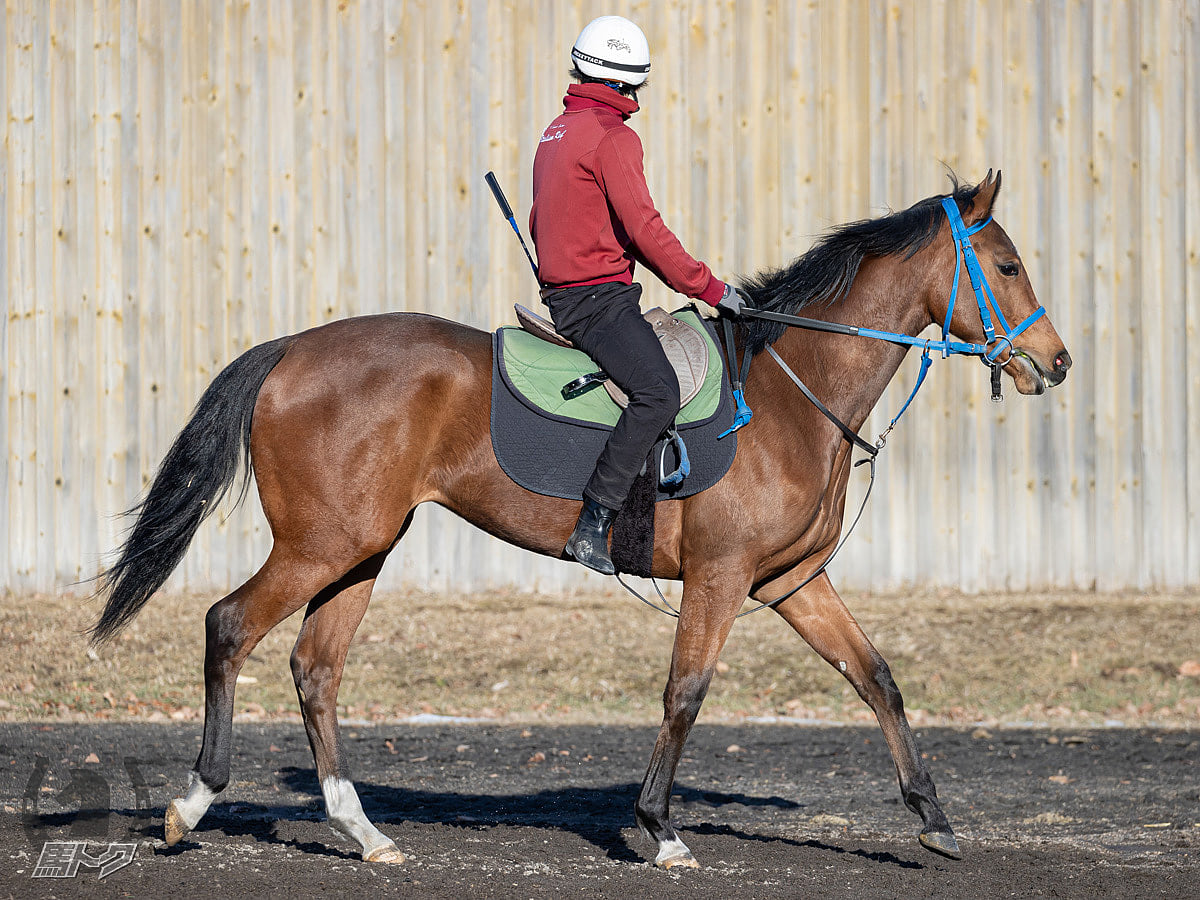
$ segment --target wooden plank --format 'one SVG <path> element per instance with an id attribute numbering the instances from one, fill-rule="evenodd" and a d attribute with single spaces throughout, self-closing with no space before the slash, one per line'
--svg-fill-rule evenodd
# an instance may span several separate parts
<path id="1" fill-rule="evenodd" d="M 54 259 L 56 239 L 53 226 L 53 158 L 51 153 L 54 124 L 52 113 L 52 70 L 50 10 L 35 6 L 33 14 L 33 107 L 34 185 L 32 217 L 34 248 L 34 291 L 31 328 L 33 363 L 26 372 L 31 397 L 35 440 L 29 450 L 34 483 L 35 509 L 29 523 L 35 545 L 29 583 L 36 586 L 43 573 L 54 573 L 56 565 L 54 540 L 57 528 L 58 494 L 55 483 L 57 466 L 56 359 L 52 349 L 56 322 L 62 302 L 54 290 Z"/>
<path id="2" fill-rule="evenodd" d="M 358 90 L 357 125 L 358 155 L 354 175 L 359 206 L 353 217 L 353 228 L 356 233 L 354 265 L 358 274 L 359 310 L 365 314 L 387 311 L 385 283 L 386 271 L 384 242 L 386 194 L 385 188 L 384 95 L 384 21 L 382 0 L 363 0 L 357 28 L 356 81 Z M 458 103 L 450 105 L 457 121 Z M 470 90 L 464 100 L 469 101 Z"/>
<path id="3" fill-rule="evenodd" d="M 292 188 L 290 273 L 293 280 L 291 290 L 292 330 L 300 330 L 317 324 L 316 311 L 314 195 L 314 182 L 321 176 L 315 171 L 314 164 L 314 6 L 309 4 L 296 4 L 292 6 L 291 43 L 291 98 L 280 96 L 280 103 L 289 103 L 291 111 L 290 122 L 285 122 L 292 135 L 292 160 L 290 180 Z M 385 203 L 389 193 L 381 187 Z"/>
<path id="4" fill-rule="evenodd" d="M 1182 100 L 1182 117 L 1184 129 L 1184 161 L 1185 175 L 1183 184 L 1185 216 L 1184 233 L 1183 291 L 1186 319 L 1186 414 L 1187 482 L 1185 491 L 1178 491 L 1176 496 L 1186 500 L 1187 535 L 1185 579 L 1188 586 L 1200 583 L 1200 455 L 1200 376 L 1200 282 L 1200 101 L 1200 14 L 1193 8 L 1187 8 L 1182 23 L 1185 91 Z"/>
<path id="5" fill-rule="evenodd" d="M 186 370 L 190 343 L 182 338 L 190 327 L 190 317 L 187 313 L 184 224 L 185 208 L 192 200 L 190 191 L 185 191 L 186 174 L 184 104 L 184 48 L 183 29 L 173 25 L 184 21 L 181 0 L 167 0 L 161 10 L 163 53 L 162 82 L 162 209 L 163 225 L 159 247 L 162 259 L 162 305 L 163 339 L 166 344 L 161 406 L 163 428 L 156 436 L 152 458 L 159 459 L 166 453 L 174 436 L 183 426 L 192 404 L 198 399 Z M 168 583 L 169 588 L 178 589 L 190 583 L 196 587 L 207 586 L 194 570 L 189 578 L 187 563 L 178 568 Z"/>
<path id="6" fill-rule="evenodd" d="M 1161 477 L 1156 489 L 1160 496 L 1162 515 L 1160 519 L 1147 510 L 1146 537 L 1158 533 L 1161 543 L 1145 547 L 1143 553 L 1162 556 L 1159 585 L 1173 590 L 1187 586 L 1187 506 L 1180 502 L 1179 485 L 1188 483 L 1186 379 L 1177 377 L 1178 361 L 1186 358 L 1188 350 L 1185 282 L 1186 256 L 1177 250 L 1186 246 L 1186 176 L 1185 123 L 1187 114 L 1185 57 L 1186 7 L 1155 8 L 1156 26 L 1149 59 L 1143 53 L 1143 82 L 1138 91 L 1162 102 L 1158 124 L 1161 143 L 1158 167 L 1143 161 L 1143 177 L 1152 177 L 1160 209 L 1157 221 L 1141 233 L 1155 232 L 1159 238 L 1146 259 L 1159 275 L 1154 280 L 1161 296 L 1158 344 L 1143 342 L 1145 359 L 1155 361 L 1151 366 L 1162 390 L 1161 448 L 1163 468 L 1150 459 L 1146 468 L 1148 485 L 1151 471 Z M 1151 410 L 1142 409 L 1148 425 L 1151 420 Z M 1153 77 L 1148 84 L 1145 75 L 1148 71 Z"/>
<path id="7" fill-rule="evenodd" d="M 198 4 L 184 2 L 181 12 L 180 96 L 180 122 L 182 133 L 180 188 L 182 197 L 180 283 L 181 338 L 179 363 L 185 394 L 194 405 L 207 383 L 207 334 L 209 318 L 204 296 L 204 231 L 207 220 L 204 212 L 209 199 L 207 160 L 207 136 L 204 132 L 202 111 L 207 93 L 207 9 Z M 210 525 L 197 531 L 182 565 L 187 587 L 199 587 L 214 579 L 213 552 L 214 528 Z M 186 423 L 190 407 L 178 411 L 176 431 Z"/>
<path id="8" fill-rule="evenodd" d="M 1071 218 L 1068 252 L 1054 255 L 1056 259 L 1064 259 L 1070 282 L 1054 290 L 1055 315 L 1059 317 L 1058 306 L 1064 303 L 1068 311 L 1067 325 L 1059 329 L 1076 364 L 1062 390 L 1071 434 L 1071 466 L 1068 514 L 1071 518 L 1070 575 L 1067 584 L 1083 589 L 1095 588 L 1098 515 L 1096 488 L 1097 445 L 1094 437 L 1096 426 L 1096 385 L 1093 377 L 1096 317 L 1092 304 L 1096 260 L 1092 224 L 1099 213 L 1095 192 L 1096 167 L 1092 140 L 1094 107 L 1090 76 L 1095 57 L 1093 49 L 1094 32 L 1090 4 L 1084 0 L 1068 0 L 1064 23 L 1066 52 L 1058 77 L 1066 84 L 1066 104 L 1061 113 L 1066 118 L 1067 152 L 1062 180 L 1054 179 L 1055 184 L 1065 184 Z M 1089 83 L 1077 78 L 1080 71 L 1089 72 Z"/>
<path id="9" fill-rule="evenodd" d="M 94 569 L 101 559 L 101 553 L 112 550 L 112 543 L 95 524 L 120 510 L 102 507 L 97 483 L 101 419 L 96 382 L 98 357 L 97 330 L 97 295 L 96 158 L 95 92 L 96 65 L 94 11 L 90 5 L 76 6 L 75 57 L 75 76 L 70 95 L 73 109 L 68 112 L 77 126 L 74 142 L 75 228 L 77 243 L 74 249 L 78 275 L 77 309 L 79 317 L 78 348 L 81 359 L 87 361 L 78 386 L 79 418 L 79 476 L 80 498 L 78 513 L 83 524 L 78 551 L 84 565 Z"/>
<path id="10" fill-rule="evenodd" d="M 1078 107 L 1072 95 L 1076 81 L 1071 69 L 1071 40 L 1066 13 L 1066 0 L 1044 7 L 1038 26 L 1044 30 L 1044 80 L 1046 97 L 1038 125 L 1044 141 L 1045 172 L 1038 209 L 1045 226 L 1042 243 L 1049 266 L 1040 260 L 1036 272 L 1031 272 L 1031 282 L 1061 337 L 1069 344 L 1074 325 L 1070 304 L 1072 270 L 1070 264 L 1074 247 L 1069 179 L 1078 157 L 1068 132 L 1068 118 L 1074 118 Z M 1039 516 L 1047 527 L 1043 532 L 1042 551 L 1034 583 L 1042 589 L 1069 580 L 1070 549 L 1082 524 L 1076 512 L 1081 502 L 1077 479 L 1072 477 L 1072 430 L 1065 390 L 1039 399 L 1039 405 L 1047 406 L 1043 428 L 1051 446 L 1043 448 L 1042 462 L 1053 467 L 1053 473 L 1039 473 Z"/>
<path id="11" fill-rule="evenodd" d="M 1113 70 L 1111 62 L 1114 50 L 1112 32 L 1107 26 L 1112 14 L 1111 4 L 1107 0 L 1092 7 L 1092 98 L 1093 194 L 1096 206 L 1091 220 L 1094 267 L 1092 286 L 1095 326 L 1093 360 L 1113 360 L 1115 342 L 1114 331 L 1119 325 L 1112 280 L 1115 263 L 1114 219 L 1112 194 L 1115 120 L 1111 101 Z M 1127 532 L 1128 516 L 1118 515 L 1117 500 L 1123 474 L 1117 469 L 1114 445 L 1118 423 L 1115 409 L 1108 405 L 1115 394 L 1115 366 L 1105 365 L 1091 368 L 1097 399 L 1095 489 L 1096 521 L 1094 525 L 1095 544 L 1094 559 L 1106 561 L 1106 565 L 1097 569 L 1097 588 L 1108 589 L 1117 588 L 1128 573 L 1117 574 L 1118 545 L 1128 543 L 1134 536 Z M 1100 406 L 1100 398 L 1104 398 L 1105 406 Z"/>
<path id="12" fill-rule="evenodd" d="M 296 331 L 297 319 L 293 302 L 295 272 L 292 246 L 294 241 L 295 186 L 294 143 L 295 92 L 292 73 L 293 39 L 292 4 L 283 0 L 270 0 L 266 28 L 266 118 L 269 128 L 266 147 L 269 163 L 266 200 L 268 230 L 266 240 L 267 270 L 262 274 L 269 284 L 271 332 L 272 337 Z"/>
<path id="13" fill-rule="evenodd" d="M 1111 400 L 1114 413 L 1114 467 L 1119 475 L 1114 521 L 1129 529 L 1117 549 L 1113 576 L 1122 584 L 1145 588 L 1149 583 L 1149 566 L 1140 549 L 1144 546 L 1145 473 L 1140 448 L 1142 421 L 1140 402 L 1145 369 L 1139 339 L 1147 313 L 1148 298 L 1132 303 L 1123 302 L 1137 281 L 1136 248 L 1145 212 L 1141 206 L 1139 184 L 1142 177 L 1138 99 L 1134 93 L 1140 68 L 1137 5 L 1127 0 L 1115 3 L 1108 27 L 1113 29 L 1114 52 L 1106 64 L 1114 70 L 1111 84 L 1114 127 L 1112 174 L 1114 221 L 1114 255 L 1112 271 L 1115 311 L 1111 360 L 1117 361 L 1114 393 Z"/>
<path id="14" fill-rule="evenodd" d="M 221 256 L 224 261 L 220 285 L 221 325 L 217 346 L 222 350 L 225 365 L 262 339 L 256 332 L 253 308 L 253 268 L 249 250 L 249 142 L 254 115 L 261 113 L 252 109 L 250 101 L 250 61 L 249 4 L 238 0 L 226 0 L 221 14 L 219 31 L 214 27 L 212 40 L 221 47 L 224 88 L 219 103 L 222 118 L 220 199 L 221 223 L 219 234 Z M 265 554 L 256 551 L 256 521 L 261 513 L 256 499 L 248 499 L 223 529 L 230 577 L 220 588 L 230 588 L 252 573 Z"/>
<path id="15" fill-rule="evenodd" d="M 337 53 L 332 38 L 334 33 L 335 11 L 330 5 L 318 4 L 314 7 L 313 153 L 314 161 L 313 202 L 315 219 L 314 254 L 316 270 L 316 305 L 311 312 L 314 323 L 332 319 L 338 306 L 338 276 L 336 262 L 337 229 L 334 214 L 334 199 L 340 192 L 340 169 L 336 166 L 335 129 L 333 110 L 337 80 Z"/>
<path id="16" fill-rule="evenodd" d="M 117 28 L 115 58 L 118 67 L 120 160 L 119 167 L 119 221 L 116 252 L 121 255 L 120 282 L 121 315 L 117 323 L 120 334 L 121 385 L 120 396 L 124 411 L 122 461 L 119 477 L 119 496 L 137 496 L 141 491 L 138 441 L 141 413 L 139 384 L 143 381 L 139 365 L 141 334 L 139 320 L 142 301 L 139 286 L 141 273 L 138 264 L 138 131 L 140 127 L 139 82 L 137 75 L 138 43 L 137 28 L 138 0 L 120 0 L 114 24 Z"/>
<path id="17" fill-rule="evenodd" d="M 120 427 L 112 428 L 107 425 L 124 421 L 123 256 L 121 250 L 122 153 L 119 8 L 101 5 L 95 12 L 95 97 L 96 135 L 95 154 L 96 176 L 96 340 L 99 414 L 102 427 L 98 437 L 98 505 L 107 515 L 98 524 L 102 547 L 114 547 L 118 542 L 118 533 L 111 515 L 126 508 L 127 496 L 124 480 L 128 442 Z"/>
<path id="18" fill-rule="evenodd" d="M 168 383 L 168 352 L 163 308 L 168 302 L 163 289 L 164 260 L 163 256 L 165 187 L 164 149 L 164 33 L 163 10 L 159 4 L 146 4 L 138 13 L 136 70 L 138 97 L 136 160 L 137 221 L 133 240 L 138 266 L 138 301 L 136 307 L 138 382 L 133 404 L 139 411 L 136 437 L 138 478 L 128 489 L 147 490 L 164 450 L 159 436 L 179 423 L 172 422 L 168 413 L 165 388 Z M 125 190 L 135 191 L 131 183 Z"/>
<path id="19" fill-rule="evenodd" d="M 211 1 L 202 8 L 197 37 L 200 42 L 197 48 L 198 80 L 195 110 L 197 165 L 201 170 L 200 188 L 204 199 L 197 218 L 198 238 L 194 282 L 197 293 L 195 306 L 200 322 L 196 330 L 197 398 L 239 351 L 226 342 L 225 270 L 228 266 L 224 243 L 224 187 L 227 77 L 224 43 L 225 4 Z M 232 513 L 228 497 L 210 520 L 211 549 L 210 574 L 215 587 L 223 590 L 241 582 L 247 573 L 240 571 L 240 560 L 232 539 L 244 510 Z"/>
<path id="20" fill-rule="evenodd" d="M 38 571 L 36 581 L 39 588 L 78 581 L 85 575 L 84 562 L 79 553 L 81 518 L 77 509 L 81 498 L 79 436 L 79 396 L 81 383 L 79 335 L 77 240 L 74 215 L 79 200 L 75 184 L 76 159 L 74 142 L 75 126 L 72 95 L 75 81 L 75 20 L 73 7 L 63 4 L 54 6 L 50 18 L 51 117 L 52 201 L 54 325 L 51 339 L 56 377 L 52 384 L 55 425 L 53 473 L 55 490 L 55 518 L 52 539 L 55 564 L 52 572 Z M 0 96 L 4 95 L 3 78 L 0 74 Z M 3 229 L 0 225 L 0 247 L 4 246 Z M 0 541 L 6 526 L 0 520 Z M 0 433 L 9 433 L 0 421 Z M 0 174 L 2 170 L 4 154 L 0 154 Z M 5 577 L 0 563 L 0 582 Z"/>
<path id="21" fill-rule="evenodd" d="M 1137 215 L 1136 207 L 1125 200 L 1132 186 L 1129 176 L 1135 152 L 1129 133 L 1135 127 L 1129 98 L 1131 67 L 1122 39 L 1130 27 L 1128 5 L 1117 1 L 1093 8 L 1096 35 L 1094 51 L 1094 143 L 1097 148 L 1099 215 L 1095 216 L 1097 359 L 1122 361 L 1121 365 L 1106 365 L 1096 368 L 1097 395 L 1106 401 L 1098 416 L 1097 512 L 1101 519 L 1097 526 L 1098 558 L 1107 561 L 1097 580 L 1103 590 L 1139 584 L 1138 561 L 1142 530 L 1135 518 L 1136 474 L 1133 467 L 1131 440 L 1138 427 L 1131 418 L 1137 376 L 1131 336 L 1136 330 L 1139 311 L 1135 304 L 1118 303 L 1125 285 L 1129 285 L 1130 265 L 1122 250 L 1134 236 L 1125 221 Z"/>
<path id="22" fill-rule="evenodd" d="M 34 83 L 36 76 L 34 56 L 34 24 L 31 5 L 9 10 L 7 103 L 9 154 L 8 180 L 5 193 L 11 225 L 6 248 L 7 263 L 8 327 L 5 357 L 8 470 L 7 508 L 22 511 L 23 515 L 10 524 L 7 546 L 9 557 L 9 583 L 15 587 L 31 587 L 36 560 L 36 478 L 32 454 L 36 445 L 36 412 L 30 375 L 33 371 L 35 346 L 34 311 L 36 290 L 35 163 Z"/>
<path id="23" fill-rule="evenodd" d="M 271 143 L 272 122 L 269 111 L 271 100 L 269 41 L 270 37 L 270 11 L 267 3 L 250 3 L 246 17 L 249 40 L 243 73 L 249 88 L 246 129 L 247 141 L 248 205 L 244 210 L 248 251 L 249 283 L 247 294 L 252 325 L 253 344 L 273 338 L 285 332 L 286 328 L 274 303 L 271 275 L 272 210 L 270 205 Z"/>
<path id="24" fill-rule="evenodd" d="M 1173 461 L 1165 456 L 1164 426 L 1165 398 L 1164 368 L 1154 362 L 1164 348 L 1164 305 L 1171 301 L 1163 295 L 1162 259 L 1158 248 L 1164 225 L 1161 177 L 1163 166 L 1164 89 L 1159 4 L 1142 4 L 1139 9 L 1141 20 L 1129 40 L 1138 65 L 1130 86 L 1139 98 L 1135 131 L 1137 168 L 1147 174 L 1131 173 L 1142 215 L 1131 246 L 1138 248 L 1139 262 L 1132 267 L 1130 281 L 1140 298 L 1140 329 L 1135 338 L 1138 356 L 1144 361 L 1134 402 L 1141 413 L 1138 421 L 1127 426 L 1150 464 L 1144 467 L 1141 503 L 1145 522 L 1138 554 L 1143 560 L 1141 579 L 1147 586 L 1163 584 L 1165 551 L 1174 537 L 1168 526 L 1164 489 L 1175 482 L 1169 470 Z"/>
<path id="25" fill-rule="evenodd" d="M 401 5 L 384 4 L 382 80 L 384 176 L 389 199 L 399 192 L 402 197 L 406 180 L 407 159 L 409 154 L 407 85 L 405 79 L 405 59 L 408 55 L 404 38 L 404 23 Z M 408 208 L 415 200 L 405 196 L 407 203 L 386 202 L 384 208 L 384 277 L 387 306 L 394 309 L 406 309 L 410 299 L 406 288 L 409 264 Z"/>
<path id="26" fill-rule="evenodd" d="M 1176 462 L 1165 455 L 1165 367 L 1153 364 L 1166 345 L 1164 306 L 1171 301 L 1163 294 L 1163 262 L 1159 247 L 1163 232 L 1163 198 L 1164 161 L 1163 129 L 1165 124 L 1163 68 L 1166 61 L 1162 47 L 1163 6 L 1147 4 L 1139 6 L 1140 26 L 1130 37 L 1139 65 L 1135 72 L 1135 92 L 1139 96 L 1136 165 L 1146 175 L 1129 174 L 1139 189 L 1140 225 L 1134 236 L 1134 246 L 1139 248 L 1139 262 L 1132 273 L 1132 282 L 1137 284 L 1141 303 L 1141 330 L 1135 337 L 1140 358 L 1144 361 L 1135 402 L 1140 408 L 1140 419 L 1128 426 L 1141 446 L 1141 453 L 1151 463 L 1143 469 L 1141 504 L 1146 525 L 1141 534 L 1142 580 L 1147 586 L 1163 584 L 1165 556 L 1176 536 L 1169 527 L 1164 491 L 1174 491 Z"/>
<path id="27" fill-rule="evenodd" d="M 4 290 L 5 302 L 0 319 L 0 352 L 4 353 L 7 362 L 10 308 L 9 295 L 9 236 L 11 213 L 8 177 L 11 146 L 9 139 L 10 112 L 8 86 L 8 69 L 13 50 L 10 43 L 9 15 L 7 5 L 0 13 L 0 114 L 0 185 L 4 190 L 0 200 L 0 287 Z M 8 499 L 10 470 L 11 436 L 8 409 L 9 372 L 7 363 L 0 367 L 0 460 L 0 498 Z M 0 583 L 7 584 L 10 578 L 10 566 L 9 545 L 12 508 L 6 504 L 6 515 L 0 515 Z"/>

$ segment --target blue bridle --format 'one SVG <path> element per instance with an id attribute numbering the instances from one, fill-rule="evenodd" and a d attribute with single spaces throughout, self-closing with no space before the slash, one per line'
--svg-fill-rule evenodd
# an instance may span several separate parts
<path id="1" fill-rule="evenodd" d="M 948 216 L 955 248 L 955 271 L 945 320 L 943 324 L 941 346 L 943 358 L 955 353 L 980 356 L 986 365 L 996 365 L 1002 352 L 1008 348 L 1011 357 L 1015 338 L 1045 314 L 1045 308 L 1040 306 L 1014 328 L 1010 328 L 996 301 L 973 248 L 970 237 L 980 231 L 992 221 L 991 216 L 970 228 L 965 227 L 954 198 L 949 197 L 942 199 L 942 206 Z M 985 336 L 985 344 L 953 342 L 949 340 L 950 325 L 958 292 L 961 270 L 965 266 L 976 300 Z M 997 339 L 991 311 L 1003 331 Z M 999 341 L 993 349 L 988 350 L 988 344 Z"/>

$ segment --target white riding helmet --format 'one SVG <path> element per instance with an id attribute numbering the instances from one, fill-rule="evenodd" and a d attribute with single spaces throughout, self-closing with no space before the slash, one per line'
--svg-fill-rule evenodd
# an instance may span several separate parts
<path id="1" fill-rule="evenodd" d="M 575 64 L 584 75 L 601 80 L 616 81 L 636 87 L 646 80 L 650 67 L 649 47 L 645 35 L 634 22 L 619 16 L 601 16 L 588 23 L 580 33 L 571 51 L 571 56 Z"/>

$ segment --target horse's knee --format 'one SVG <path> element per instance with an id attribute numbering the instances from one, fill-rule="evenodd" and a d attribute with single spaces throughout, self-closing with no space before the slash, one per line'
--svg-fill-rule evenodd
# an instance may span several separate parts
<path id="1" fill-rule="evenodd" d="M 711 673 L 702 674 L 676 679 L 669 682 L 663 696 L 665 718 L 671 723 L 689 727 L 696 719 L 704 700 L 711 678 Z"/>
<path id="2" fill-rule="evenodd" d="M 876 653 L 872 655 L 870 675 L 872 683 L 877 690 L 883 703 L 890 708 L 902 708 L 903 704 L 901 693 L 885 660 Z"/>

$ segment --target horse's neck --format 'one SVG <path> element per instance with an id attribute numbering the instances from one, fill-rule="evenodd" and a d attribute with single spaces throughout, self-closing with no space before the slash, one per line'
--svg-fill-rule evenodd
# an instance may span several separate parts
<path id="1" fill-rule="evenodd" d="M 905 348 L 882 340 L 855 336 L 844 336 L 790 328 L 775 344 L 776 351 L 837 417 L 856 431 L 860 429 L 898 369 L 905 355 Z M 838 323 L 912 335 L 918 334 L 929 322 L 925 297 L 926 287 L 902 270 L 906 264 L 895 260 L 887 260 L 863 269 L 846 297 L 828 309 L 816 312 L 805 310 L 805 315 Z M 780 393 L 789 396 L 789 406 L 803 406 L 815 413 L 815 409 L 783 375 Z"/>

